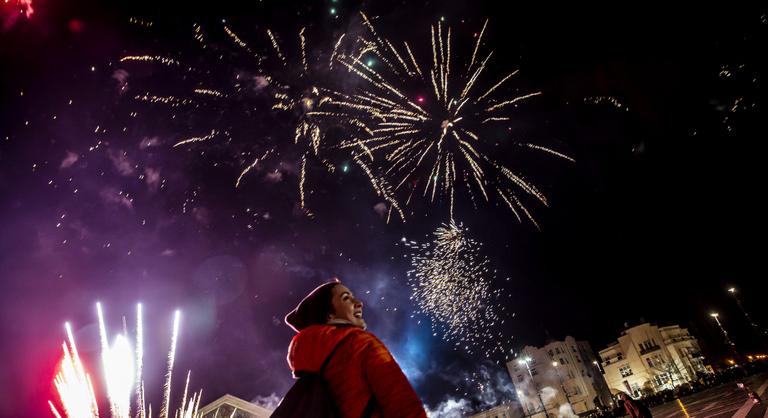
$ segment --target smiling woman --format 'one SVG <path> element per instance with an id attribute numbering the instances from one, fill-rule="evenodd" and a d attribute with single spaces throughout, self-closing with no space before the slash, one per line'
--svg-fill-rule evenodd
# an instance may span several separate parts
<path id="1" fill-rule="evenodd" d="M 366 329 L 367 325 L 363 319 L 363 305 L 361 301 L 357 299 L 347 287 L 339 283 L 331 288 L 331 305 L 332 311 L 328 316 L 327 324 L 347 324 Z"/>
<path id="2" fill-rule="evenodd" d="M 363 318 L 363 304 L 351 290 L 336 279 L 318 287 L 302 300 L 297 307 L 286 316 L 286 321 L 297 333 L 292 340 L 288 352 L 288 362 L 295 378 L 311 375 L 322 379 L 339 417 L 414 417 L 425 418 L 426 414 L 421 402 L 397 363 L 383 343 L 371 333 L 366 331 L 366 324 Z M 299 398 L 292 394 L 300 384 L 297 383 L 275 412 L 276 416 L 292 416 L 286 410 L 295 408 Z"/>

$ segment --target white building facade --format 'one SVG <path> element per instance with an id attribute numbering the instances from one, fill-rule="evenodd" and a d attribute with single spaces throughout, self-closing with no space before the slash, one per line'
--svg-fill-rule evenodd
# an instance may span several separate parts
<path id="1" fill-rule="evenodd" d="M 270 417 L 273 411 L 262 407 L 229 394 L 225 395 L 200 408 L 197 416 L 204 418 L 266 418 Z"/>
<path id="2" fill-rule="evenodd" d="M 569 336 L 562 341 L 553 341 L 540 348 L 527 346 L 521 352 L 516 359 L 506 364 L 525 415 L 544 418 L 546 413 L 549 417 L 568 416 L 574 414 L 581 414 L 612 406 L 611 394 L 598 367 L 598 362 L 589 344 L 584 341 L 578 341 Z"/>
<path id="3" fill-rule="evenodd" d="M 605 380 L 613 393 L 624 392 L 636 396 L 640 396 L 671 388 L 697 379 L 697 374 L 707 372 L 698 342 L 687 330 L 676 325 L 660 327 L 647 323 L 623 330 L 616 343 L 600 351 L 601 363 L 604 370 Z"/>
<path id="4" fill-rule="evenodd" d="M 475 414 L 470 416 L 469 418 L 522 418 L 523 414 L 519 404 L 512 402 L 514 403 L 503 404 L 495 407 Z"/>

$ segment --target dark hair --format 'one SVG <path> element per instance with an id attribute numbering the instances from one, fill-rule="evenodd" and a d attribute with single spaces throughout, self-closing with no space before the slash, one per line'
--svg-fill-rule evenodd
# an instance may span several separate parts
<path id="1" fill-rule="evenodd" d="M 285 322 L 293 329 L 298 332 L 311 325 L 325 324 L 329 314 L 333 313 L 332 299 L 333 295 L 332 289 L 341 283 L 336 277 L 334 280 L 320 285 L 311 292 L 290 312 L 285 316 Z"/>

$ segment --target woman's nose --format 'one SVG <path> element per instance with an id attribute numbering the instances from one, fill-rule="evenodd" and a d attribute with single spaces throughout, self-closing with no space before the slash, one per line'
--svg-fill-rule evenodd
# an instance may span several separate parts
<path id="1" fill-rule="evenodd" d="M 363 306 L 362 300 L 354 299 L 354 306 L 357 307 L 362 308 Z"/>

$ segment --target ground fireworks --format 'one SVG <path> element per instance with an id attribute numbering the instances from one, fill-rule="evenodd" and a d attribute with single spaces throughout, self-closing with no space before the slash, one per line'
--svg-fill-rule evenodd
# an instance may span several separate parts
<path id="1" fill-rule="evenodd" d="M 491 281 L 495 274 L 490 268 L 488 258 L 480 254 L 481 244 L 469 237 L 468 232 L 461 224 L 452 223 L 435 229 L 433 241 L 421 244 L 403 239 L 403 243 L 411 252 L 410 256 L 412 268 L 408 273 L 408 281 L 412 291 L 411 299 L 419 312 L 431 318 L 433 331 L 454 344 L 455 348 L 463 350 L 470 354 L 479 352 L 488 357 L 495 353 L 502 353 L 506 342 L 499 338 L 497 329 L 505 322 L 506 311 L 500 302 L 500 290 L 493 289 Z"/>
<path id="2" fill-rule="evenodd" d="M 97 303 L 97 311 L 101 349 L 101 363 L 103 374 L 103 384 L 107 397 L 111 416 L 115 418 L 150 418 L 152 414 L 152 406 L 145 403 L 143 372 L 143 330 L 142 307 L 138 304 L 135 341 L 130 339 L 124 322 L 123 332 L 115 336 L 110 346 L 101 305 Z M 92 380 L 78 352 L 70 324 L 66 323 L 67 342 L 63 343 L 63 358 L 54 381 L 64 415 L 69 418 L 98 418 L 100 414 Z M 180 312 L 177 311 L 174 318 L 162 407 L 159 417 L 164 418 L 171 416 L 170 397 L 171 382 L 180 322 Z M 190 375 L 188 372 L 182 403 L 176 412 L 176 416 L 191 418 L 197 414 L 201 392 L 194 393 L 189 400 L 187 396 Z M 58 418 L 63 416 L 53 401 L 48 402 L 53 414 Z"/>
<path id="3" fill-rule="evenodd" d="M 347 141 L 343 146 L 355 149 L 360 160 L 378 177 L 386 179 L 396 193 L 405 193 L 407 205 L 415 193 L 421 194 L 431 202 L 442 197 L 448 201 L 452 218 L 458 186 L 463 188 L 472 198 L 479 193 L 487 202 L 494 196 L 500 198 L 520 220 L 522 214 L 536 224 L 531 214 L 518 196 L 521 191 L 547 206 L 547 199 L 534 185 L 490 155 L 489 146 L 499 141 L 485 132 L 499 132 L 495 125 L 508 124 L 513 120 L 509 110 L 526 99 L 540 95 L 539 91 L 510 95 L 505 87 L 519 71 L 513 71 L 489 84 L 484 81 L 493 52 L 481 53 L 481 46 L 487 25 L 487 21 L 478 35 L 470 57 L 466 63 L 460 64 L 453 58 L 451 27 L 444 28 L 441 22 L 430 28 L 431 58 L 428 64 L 417 58 L 408 42 L 398 49 L 392 41 L 379 35 L 367 16 L 361 15 L 370 36 L 359 40 L 363 45 L 356 55 L 341 56 L 338 61 L 348 70 L 368 83 L 362 91 L 351 94 L 338 94 L 333 103 L 365 122 L 367 136 Z M 530 144 L 520 144 L 571 161 L 570 157 L 549 148 Z"/>

